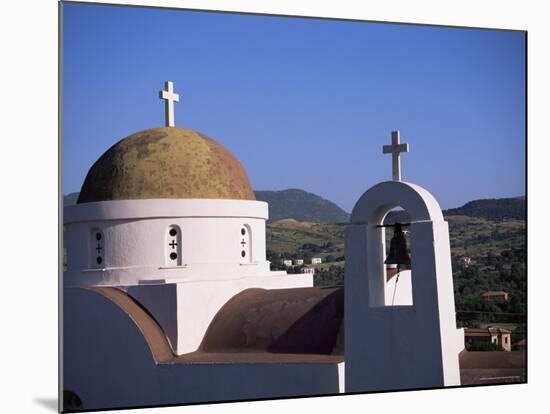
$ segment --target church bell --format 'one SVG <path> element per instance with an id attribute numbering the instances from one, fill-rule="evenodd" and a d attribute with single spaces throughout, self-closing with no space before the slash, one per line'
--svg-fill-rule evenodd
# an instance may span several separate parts
<path id="1" fill-rule="evenodd" d="M 399 266 L 404 266 L 402 265 L 410 266 L 410 259 L 406 239 L 400 223 L 394 223 L 394 234 L 391 240 L 390 245 L 390 249 L 387 257 L 384 263 L 387 264 L 395 264 Z"/>

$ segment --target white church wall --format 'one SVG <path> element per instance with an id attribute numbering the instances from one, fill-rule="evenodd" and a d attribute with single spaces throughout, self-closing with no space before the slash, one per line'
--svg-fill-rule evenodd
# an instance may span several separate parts
<path id="1" fill-rule="evenodd" d="M 255 276 L 234 280 L 202 281 L 149 286 L 145 285 L 129 287 L 126 291 L 149 310 L 169 337 L 173 351 L 179 355 L 195 351 L 200 346 L 207 329 L 215 315 L 228 300 L 245 289 L 252 288 L 275 289 L 309 287 L 313 286 L 313 279 L 311 275 L 284 275 L 273 273 L 268 276 Z"/>
<path id="2" fill-rule="evenodd" d="M 456 323 L 455 304 L 450 245 L 450 243 L 434 243 L 437 273 L 438 307 L 440 310 L 440 326 L 443 354 L 443 365 L 446 385 L 460 385 L 459 361 L 455 356 L 464 349 L 464 328 L 456 329 Z M 444 221 L 433 227 L 434 236 L 434 240 L 450 240 L 448 223 Z"/>
<path id="3" fill-rule="evenodd" d="M 236 200 L 179 200 L 143 200 L 98 202 L 66 207 L 64 216 L 68 266 L 65 278 L 67 283 L 77 285 L 130 285 L 142 280 L 150 281 L 179 278 L 184 280 L 245 277 L 254 274 L 267 274 L 270 266 L 265 257 L 265 222 L 267 218 L 267 204 L 263 202 Z M 96 258 L 93 251 L 94 247 L 89 240 L 92 232 L 101 230 L 104 256 L 101 265 L 94 265 Z M 246 227 L 246 261 L 242 256 L 242 237 L 241 230 Z M 168 234 L 173 227 L 179 231 L 175 239 Z M 171 259 L 173 252 L 178 254 Z"/>
<path id="4" fill-rule="evenodd" d="M 386 282 L 385 293 L 385 301 L 386 305 L 405 306 L 413 306 L 412 281 L 412 274 L 410 270 L 404 270 L 394 276 L 390 280 Z"/>
<path id="5" fill-rule="evenodd" d="M 248 225 L 252 234 L 258 234 L 252 239 L 253 243 L 265 235 L 265 220 L 249 218 L 179 218 L 155 218 L 135 220 L 116 220 L 71 224 L 67 226 L 67 234 L 74 233 L 67 236 L 68 247 L 68 253 L 71 257 L 68 270 L 95 268 L 95 254 L 92 255 L 92 267 L 87 252 L 95 249 L 93 245 L 88 248 L 83 248 L 82 244 L 87 242 L 88 234 L 96 233 L 96 229 L 100 229 L 103 235 L 103 248 L 106 252 L 103 267 L 107 268 L 141 266 L 176 267 L 177 261 L 166 263 L 166 259 L 171 251 L 170 240 L 167 236 L 167 232 L 176 225 L 181 231 L 181 253 L 182 265 L 190 265 L 196 263 L 241 263 L 240 231 L 243 225 Z M 254 251 L 253 262 L 265 261 L 265 251 L 259 248 Z"/>
<path id="6" fill-rule="evenodd" d="M 346 392 L 357 392 L 404 389 L 411 388 L 434 387 L 444 385 L 440 351 L 439 327 L 433 325 L 436 312 L 426 315 L 419 302 L 420 298 L 416 294 L 414 306 L 378 306 L 371 304 L 368 293 L 370 288 L 365 270 L 368 259 L 365 248 L 366 240 L 366 232 L 364 226 L 359 225 L 348 227 L 346 242 L 346 266 L 345 337 L 346 373 Z M 362 238 L 364 243 L 357 243 Z"/>
<path id="7" fill-rule="evenodd" d="M 367 290 L 369 297 L 369 306 L 385 306 L 386 302 L 386 270 L 384 262 L 385 256 L 385 244 L 384 229 L 376 227 L 376 225 L 370 225 L 365 227 L 366 236 L 370 243 L 366 243 L 367 250 L 366 252 L 369 258 L 366 262 L 369 275 L 374 275 L 367 279 L 368 288 Z M 345 255 L 349 255 L 348 250 Z"/>
<path id="8" fill-rule="evenodd" d="M 178 312 L 178 293 L 177 284 L 158 284 L 160 285 L 140 286 L 131 286 L 125 289 L 127 293 L 145 308 L 153 317 L 162 329 L 166 337 L 173 352 L 177 354 L 178 344 L 178 316 L 181 317 Z"/>
<path id="9" fill-rule="evenodd" d="M 141 219 L 155 217 L 243 217 L 262 218 L 268 220 L 268 206 L 267 202 L 248 200 L 213 199 L 139 199 L 137 200 L 118 200 L 84 203 L 64 207 L 64 223 L 70 223 L 94 220 Z"/>
<path id="10" fill-rule="evenodd" d="M 128 407 L 251 399 L 330 394 L 339 393 L 339 368 L 337 364 L 305 363 L 282 364 L 278 363 L 262 363 L 246 364 L 234 363 L 160 364 L 155 363 L 148 345 L 141 332 L 127 314 L 103 296 L 90 290 L 65 288 L 64 341 L 64 358 L 62 370 L 62 388 L 76 392 L 83 401 L 83 408 L 87 410 L 106 408 Z"/>

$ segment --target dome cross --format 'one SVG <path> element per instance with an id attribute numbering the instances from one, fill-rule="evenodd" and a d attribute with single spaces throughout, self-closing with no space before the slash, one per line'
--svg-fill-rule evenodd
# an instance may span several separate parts
<path id="1" fill-rule="evenodd" d="M 392 179 L 395 181 L 401 181 L 401 175 L 400 152 L 409 152 L 409 144 L 400 144 L 400 131 L 396 130 L 391 132 L 392 144 L 383 146 L 383 153 L 385 154 L 392 153 Z"/>
<path id="2" fill-rule="evenodd" d="M 175 127 L 174 106 L 174 102 L 179 102 L 179 94 L 174 93 L 173 88 L 173 81 L 165 81 L 165 90 L 160 91 L 159 94 L 160 99 L 165 99 L 165 122 L 167 127 Z"/>

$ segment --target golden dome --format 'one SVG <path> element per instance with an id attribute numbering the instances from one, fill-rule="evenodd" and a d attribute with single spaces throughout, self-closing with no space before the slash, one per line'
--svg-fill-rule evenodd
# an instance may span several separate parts
<path id="1" fill-rule="evenodd" d="M 237 159 L 219 143 L 199 133 L 189 129 L 169 127 L 141 131 L 121 140 L 106 151 L 94 164 L 88 172 L 79 196 L 78 203 L 112 200 L 175 198 L 223 199 L 234 199 L 255 200 L 255 196 L 245 171 Z"/>

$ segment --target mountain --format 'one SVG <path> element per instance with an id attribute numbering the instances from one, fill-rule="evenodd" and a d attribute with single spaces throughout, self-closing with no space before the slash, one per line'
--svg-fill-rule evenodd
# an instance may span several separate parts
<path id="1" fill-rule="evenodd" d="M 327 223 L 349 222 L 349 214 L 332 202 L 324 199 L 314 194 L 298 189 L 289 189 L 280 191 L 255 191 L 256 198 L 260 201 L 264 201 L 269 203 L 269 214 L 270 218 L 269 222 L 273 222 L 282 219 L 288 218 L 300 221 Z M 78 197 L 78 191 L 64 196 L 64 206 L 76 204 Z"/>
<path id="2" fill-rule="evenodd" d="M 463 216 L 493 220 L 511 219 L 526 220 L 526 199 L 524 195 L 519 197 L 494 199 L 482 199 L 470 201 L 461 207 L 446 210 L 442 211 L 445 217 L 452 216 Z M 396 210 L 389 212 L 385 219 L 386 224 L 397 222 L 409 222 L 408 214 L 402 210 Z"/>
<path id="3" fill-rule="evenodd" d="M 70 193 L 63 196 L 63 202 L 64 206 L 67 206 L 76 204 L 77 200 L 78 200 L 79 192 L 72 192 L 74 193 Z"/>
<path id="4" fill-rule="evenodd" d="M 280 191 L 255 191 L 256 198 L 260 201 L 264 201 L 269 203 L 269 212 L 270 222 L 288 218 L 300 221 L 330 223 L 348 222 L 350 215 L 343 210 L 334 203 L 311 193 L 298 189 L 289 189 Z"/>
<path id="5" fill-rule="evenodd" d="M 459 215 L 489 219 L 502 219 L 509 218 L 525 220 L 526 216 L 526 200 L 524 196 L 520 197 L 493 199 L 482 199 L 471 201 L 459 208 L 449 209 L 443 212 L 445 216 L 452 215 Z"/>

